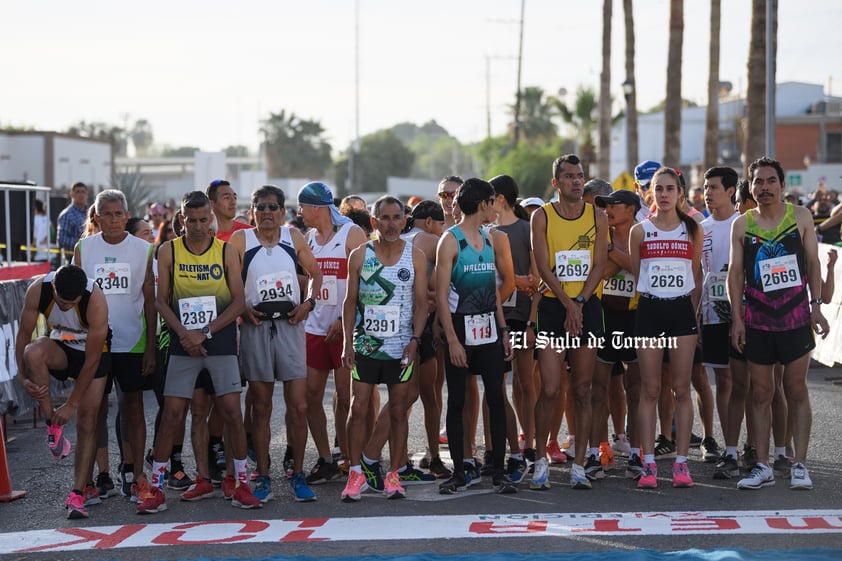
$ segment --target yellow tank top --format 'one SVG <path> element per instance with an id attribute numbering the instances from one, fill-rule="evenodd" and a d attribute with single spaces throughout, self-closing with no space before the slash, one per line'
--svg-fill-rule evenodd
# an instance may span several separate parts
<path id="1" fill-rule="evenodd" d="M 594 256 L 594 248 L 596 239 L 595 208 L 585 201 L 582 213 L 576 219 L 566 219 L 559 215 L 551 201 L 542 207 L 547 219 L 546 236 L 551 270 L 559 280 L 566 295 L 573 298 L 580 294 L 593 266 Z M 600 281 L 593 293 L 601 297 L 602 286 Z M 555 298 L 555 294 L 548 290 L 543 296 Z"/>

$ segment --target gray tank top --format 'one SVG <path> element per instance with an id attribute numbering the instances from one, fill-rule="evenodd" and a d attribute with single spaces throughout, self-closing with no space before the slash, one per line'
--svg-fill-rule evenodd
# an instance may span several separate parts
<path id="1" fill-rule="evenodd" d="M 504 226 L 495 227 L 508 235 L 511 251 L 515 275 L 528 275 L 530 271 L 530 255 L 531 251 L 530 230 L 530 223 L 524 220 L 518 220 L 512 224 Z M 511 298 L 503 304 L 504 317 L 508 320 L 528 321 L 529 317 L 531 299 L 521 292 L 516 290 Z"/>

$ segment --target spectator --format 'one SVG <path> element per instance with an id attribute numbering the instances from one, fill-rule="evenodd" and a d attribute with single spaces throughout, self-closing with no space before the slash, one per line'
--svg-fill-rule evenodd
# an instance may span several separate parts
<path id="1" fill-rule="evenodd" d="M 49 252 L 51 224 L 43 201 L 36 198 L 34 202 L 33 237 L 32 245 L 38 248 L 32 260 L 38 262 L 49 261 Z"/>
<path id="2" fill-rule="evenodd" d="M 83 234 L 87 216 L 88 187 L 83 183 L 79 182 L 73 184 L 70 195 L 71 203 L 59 214 L 57 238 L 59 247 L 63 252 L 63 262 L 65 255 L 67 263 L 71 259 L 77 242 Z"/>
<path id="3" fill-rule="evenodd" d="M 342 215 L 349 216 L 349 211 L 352 209 L 360 210 L 368 212 L 368 209 L 364 199 L 362 197 L 355 195 L 350 195 L 341 200 L 339 207 L 339 211 Z"/>

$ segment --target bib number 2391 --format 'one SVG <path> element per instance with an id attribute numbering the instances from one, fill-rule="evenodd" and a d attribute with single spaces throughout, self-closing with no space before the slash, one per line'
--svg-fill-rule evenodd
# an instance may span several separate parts
<path id="1" fill-rule="evenodd" d="M 496 321 L 493 313 L 488 313 L 484 314 L 464 316 L 465 328 L 466 346 L 477 346 L 492 343 L 497 340 L 497 334 Z"/>

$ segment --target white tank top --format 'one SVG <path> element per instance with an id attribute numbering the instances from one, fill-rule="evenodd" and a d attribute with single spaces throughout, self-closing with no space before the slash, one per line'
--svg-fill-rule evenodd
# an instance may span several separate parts
<path id="1" fill-rule="evenodd" d="M 330 324 L 340 317 L 342 312 L 342 306 L 346 291 L 348 268 L 348 255 L 346 249 L 347 236 L 354 224 L 353 222 L 348 222 L 339 227 L 338 231 L 323 245 L 319 245 L 316 241 L 316 229 L 311 229 L 307 235 L 307 242 L 323 274 L 321 291 L 314 295 L 316 302 L 316 308 L 309 314 L 306 324 L 305 332 L 316 335 L 326 335 Z"/>
<path id="2" fill-rule="evenodd" d="M 731 313 L 726 290 L 728 265 L 730 261 L 730 233 L 733 222 L 741 215 L 736 211 L 731 216 L 725 220 L 714 220 L 712 216 L 707 218 L 701 223 L 704 230 L 704 240 L 702 258 L 703 271 L 705 275 L 702 296 L 702 316 L 704 325 L 725 323 L 729 320 L 720 316 L 719 311 Z"/>
<path id="3" fill-rule="evenodd" d="M 79 250 L 81 261 L 79 265 L 89 277 L 98 283 L 107 300 L 109 323 L 113 333 L 111 347 L 113 353 L 144 353 L 146 340 L 145 319 L 143 312 L 144 299 L 142 288 L 146 272 L 146 268 L 152 252 L 152 245 L 136 236 L 128 235 L 119 244 L 108 244 L 100 233 L 80 240 Z"/>
<path id="4" fill-rule="evenodd" d="M 257 238 L 254 229 L 245 230 L 245 250 L 243 260 L 243 277 L 246 303 L 252 307 L 264 302 L 288 302 L 296 307 L 300 302 L 300 290 L 296 268 L 298 261 L 297 255 L 288 226 L 281 226 L 278 244 L 271 248 L 263 247 Z"/>
<path id="5" fill-rule="evenodd" d="M 657 228 L 648 218 L 641 223 L 644 233 L 644 239 L 640 246 L 640 272 L 636 287 L 640 293 L 658 298 L 676 298 L 690 293 L 694 287 L 692 268 L 693 247 L 689 240 L 686 226 L 683 221 L 673 231 L 664 231 Z"/>

